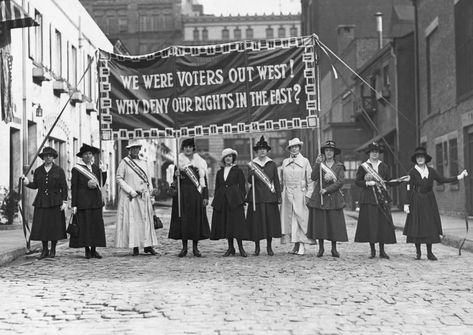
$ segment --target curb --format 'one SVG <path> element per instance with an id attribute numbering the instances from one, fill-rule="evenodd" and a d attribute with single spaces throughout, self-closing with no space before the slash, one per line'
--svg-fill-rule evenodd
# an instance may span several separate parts
<path id="1" fill-rule="evenodd" d="M 441 244 L 458 249 L 463 241 L 463 237 L 459 237 L 454 235 L 447 234 L 442 236 L 441 237 Z M 462 250 L 470 252 L 473 252 L 473 241 L 467 239 L 464 244 Z M 349 212 L 345 212 L 345 215 L 352 218 L 356 220 L 358 219 L 358 217 L 357 213 Z M 403 231 L 403 226 L 399 226 L 394 223 L 395 229 L 399 231 Z"/>

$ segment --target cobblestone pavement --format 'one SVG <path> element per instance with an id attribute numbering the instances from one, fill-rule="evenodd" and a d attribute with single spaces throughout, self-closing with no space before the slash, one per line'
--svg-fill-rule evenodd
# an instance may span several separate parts
<path id="1" fill-rule="evenodd" d="M 307 256 L 288 255 L 289 245 L 275 244 L 276 256 L 270 257 L 265 254 L 265 243 L 260 256 L 221 258 L 226 248 L 225 241 L 201 243 L 202 259 L 190 256 L 180 259 L 176 257 L 180 247 L 179 241 L 167 240 L 166 229 L 159 231 L 161 257 L 145 255 L 132 258 L 130 250 L 108 248 L 99 250 L 105 258 L 88 260 L 83 257 L 83 251 L 69 249 L 65 243 L 58 250 L 58 257 L 53 260 L 37 260 L 31 257 L 25 257 L 0 269 L 0 333 L 55 334 L 253 334 L 473 334 L 473 305 L 472 282 L 473 254 L 466 252 L 458 258 L 456 249 L 440 245 L 434 245 L 434 251 L 440 261 L 414 260 L 414 247 L 404 243 L 405 239 L 398 233 L 399 244 L 386 246 L 391 259 L 368 259 L 369 248 L 367 244 L 344 243 L 339 248 L 341 259 L 331 258 L 329 242 L 323 258 L 315 258 L 316 246 L 310 246 Z M 355 220 L 347 218 L 350 240 L 354 239 Z M 113 243 L 114 225 L 107 228 L 109 246 Z M 166 228 L 169 221 L 168 209 L 162 211 Z M 252 242 L 244 244 L 249 252 L 253 251 Z"/>

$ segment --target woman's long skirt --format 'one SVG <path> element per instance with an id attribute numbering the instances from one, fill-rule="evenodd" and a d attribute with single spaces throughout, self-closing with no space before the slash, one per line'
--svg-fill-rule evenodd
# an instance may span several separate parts
<path id="1" fill-rule="evenodd" d="M 245 230 L 246 225 L 244 208 L 243 204 L 237 207 L 231 208 L 225 200 L 222 210 L 218 211 L 214 209 L 212 219 L 210 237 L 211 240 L 225 239 L 247 239 L 247 233 Z"/>
<path id="2" fill-rule="evenodd" d="M 251 201 L 248 207 L 246 220 L 248 229 L 248 240 L 253 241 L 259 241 L 263 239 L 275 238 L 279 238 L 282 236 L 281 229 L 280 215 L 279 208 L 277 203 L 256 203 L 256 211 L 253 211 L 253 205 Z"/>
<path id="3" fill-rule="evenodd" d="M 343 242 L 349 241 L 348 240 L 346 225 L 344 214 L 342 209 L 325 210 L 316 208 L 309 208 L 309 217 L 308 232 L 307 234 L 308 238 L 315 240 L 320 239 Z"/>
<path id="4" fill-rule="evenodd" d="M 66 232 L 65 215 L 64 211 L 61 211 L 60 206 L 54 206 L 56 207 L 44 208 L 34 207 L 33 222 L 31 232 L 30 239 L 34 241 L 55 241 L 65 239 L 67 238 Z"/>
<path id="5" fill-rule="evenodd" d="M 388 212 L 384 212 L 378 205 L 372 204 L 361 204 L 355 236 L 355 242 L 366 242 L 375 243 L 392 244 L 396 243 L 395 231 L 391 214 Z"/>
<path id="6" fill-rule="evenodd" d="M 407 236 L 406 243 L 424 243 L 428 244 L 435 243 L 440 243 L 440 235 L 443 235 L 440 216 L 437 204 L 433 192 L 429 192 L 427 193 L 416 193 L 413 198 L 410 207 L 410 212 L 407 216 L 403 234 Z"/>
<path id="7" fill-rule="evenodd" d="M 74 248 L 79 248 L 88 246 L 91 247 L 106 247 L 106 243 L 104 223 L 103 218 L 102 212 L 102 208 L 95 209 L 83 209 L 77 210 L 77 213 L 75 214 L 79 227 L 79 237 L 70 237 L 70 242 L 69 247 Z"/>

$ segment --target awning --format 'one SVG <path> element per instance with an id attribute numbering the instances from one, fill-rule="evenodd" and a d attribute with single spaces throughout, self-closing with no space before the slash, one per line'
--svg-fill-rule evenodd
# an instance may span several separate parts
<path id="1" fill-rule="evenodd" d="M 381 134 L 378 135 L 374 137 L 359 147 L 355 149 L 356 152 L 360 152 L 365 150 L 368 146 L 370 144 L 374 142 L 377 142 L 383 138 L 385 138 L 396 132 L 396 127 L 389 129 Z M 385 145 L 385 143 L 382 144 Z"/>
<path id="2" fill-rule="evenodd" d="M 19 28 L 23 28 L 35 26 L 39 25 L 35 20 L 26 13 L 24 9 L 12 0 L 0 0 L 0 27 L 10 29 Z"/>

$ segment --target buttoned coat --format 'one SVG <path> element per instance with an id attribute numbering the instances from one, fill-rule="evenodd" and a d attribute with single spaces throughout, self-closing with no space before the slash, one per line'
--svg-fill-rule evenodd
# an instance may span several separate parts
<path id="1" fill-rule="evenodd" d="M 281 188 L 276 164 L 272 160 L 268 158 L 263 166 L 260 165 L 259 161 L 256 157 L 254 160 L 253 158 L 253 163 L 257 164 L 267 176 L 273 183 L 275 189 L 275 193 L 272 193 L 268 187 L 261 180 L 255 176 L 254 178 L 255 182 L 255 203 L 277 203 L 281 201 Z M 247 194 L 247 198 L 246 201 L 251 204 L 253 197 L 251 186 Z M 248 181 L 251 185 L 252 179 L 251 173 L 248 177 Z"/>
<path id="2" fill-rule="evenodd" d="M 33 181 L 25 186 L 31 189 L 39 189 L 32 205 L 39 208 L 48 208 L 62 205 L 63 201 L 67 201 L 68 195 L 68 189 L 65 174 L 63 169 L 57 165 L 53 163 L 50 170 L 47 173 L 43 164 L 34 171 Z"/>
<path id="3" fill-rule="evenodd" d="M 344 175 L 345 167 L 341 162 L 335 161 L 331 168 L 337 179 L 336 182 L 332 180 L 328 181 L 324 179 L 326 173 L 322 169 L 322 188 L 328 191 L 323 196 L 323 206 L 321 203 L 320 188 L 320 164 L 315 163 L 312 171 L 311 178 L 314 182 L 314 191 L 308 203 L 309 207 L 328 210 L 337 209 L 342 209 L 345 205 L 344 199 L 341 190 L 344 183 Z"/>
<path id="4" fill-rule="evenodd" d="M 236 208 L 244 203 L 246 190 L 245 185 L 246 183 L 244 175 L 241 169 L 234 165 L 229 172 L 226 180 L 224 180 L 224 169 L 223 167 L 217 172 L 214 197 L 212 204 L 213 208 L 218 211 L 222 210 L 225 200 L 230 208 Z"/>
<path id="5" fill-rule="evenodd" d="M 307 229 L 309 211 L 306 205 L 306 197 L 311 197 L 313 190 L 313 183 L 311 179 L 312 168 L 308 159 L 299 153 L 295 158 L 288 158 L 284 159 L 282 165 L 281 178 L 282 194 L 281 213 L 282 235 L 291 235 L 291 226 L 292 222 L 298 225 L 306 235 Z"/>
<path id="6" fill-rule="evenodd" d="M 90 189 L 88 185 L 89 178 L 80 173 L 76 168 L 72 168 L 72 173 L 71 190 L 72 188 L 71 197 L 71 203 L 72 207 L 76 207 L 80 210 L 81 209 L 91 209 L 102 208 L 104 205 L 100 188 Z M 101 187 L 105 184 L 107 176 L 107 172 L 101 172 L 98 166 L 91 164 L 92 172 L 101 183 Z M 80 164 L 86 169 L 88 169 L 86 165 Z"/>

